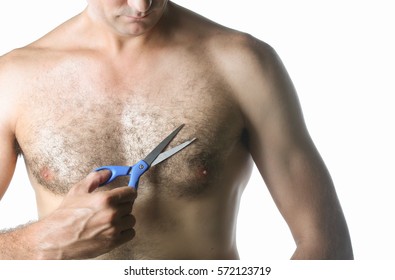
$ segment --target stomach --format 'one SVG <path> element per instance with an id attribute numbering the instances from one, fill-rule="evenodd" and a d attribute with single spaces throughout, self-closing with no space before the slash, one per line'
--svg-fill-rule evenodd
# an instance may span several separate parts
<path id="1" fill-rule="evenodd" d="M 224 209 L 227 205 L 221 199 L 214 203 L 212 198 L 208 198 L 187 202 L 176 202 L 171 199 L 167 202 L 155 205 L 149 205 L 142 201 L 136 201 L 134 212 L 136 217 L 135 236 L 133 240 L 123 245 L 108 253 L 98 257 L 98 259 L 238 259 L 238 255 L 235 237 L 236 225 L 236 218 L 237 214 L 235 209 Z M 234 205 L 238 205 L 236 201 Z"/>

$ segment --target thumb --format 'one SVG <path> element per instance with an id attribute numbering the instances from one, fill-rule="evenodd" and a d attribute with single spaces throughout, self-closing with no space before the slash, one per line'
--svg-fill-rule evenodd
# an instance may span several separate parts
<path id="1" fill-rule="evenodd" d="M 101 171 L 92 172 L 81 181 L 75 186 L 74 192 L 79 193 L 90 193 L 97 189 L 100 185 L 104 183 L 109 179 L 111 175 L 111 171 L 109 170 L 99 170 Z"/>

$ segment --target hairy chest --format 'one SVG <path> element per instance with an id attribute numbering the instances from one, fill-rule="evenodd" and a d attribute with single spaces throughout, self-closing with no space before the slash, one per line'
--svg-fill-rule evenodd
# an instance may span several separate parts
<path id="1" fill-rule="evenodd" d="M 173 71 L 171 76 L 166 73 L 153 73 L 151 77 L 138 80 L 132 83 L 123 83 L 114 78 L 107 80 L 100 71 L 93 70 L 85 75 L 80 71 L 74 71 L 67 70 L 48 72 L 39 79 L 24 101 L 23 112 L 18 121 L 17 137 L 25 158 L 29 172 L 35 183 L 57 194 L 64 194 L 76 183 L 97 167 L 105 165 L 131 165 L 143 158 L 167 135 L 175 128 L 184 122 L 185 126 L 172 142 L 169 148 L 192 138 L 198 139 L 186 149 L 148 171 L 143 177 L 140 183 L 140 189 L 150 189 L 158 187 L 162 190 L 175 195 L 191 194 L 203 191 L 220 173 L 227 160 L 235 150 L 240 149 L 243 126 L 240 113 L 227 91 L 226 86 L 216 76 L 200 73 L 189 74 Z M 126 181 L 119 180 L 115 185 L 124 185 Z"/>

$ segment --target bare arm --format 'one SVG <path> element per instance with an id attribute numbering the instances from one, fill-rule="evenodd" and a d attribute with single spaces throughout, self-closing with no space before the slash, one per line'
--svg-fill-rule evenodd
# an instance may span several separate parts
<path id="1" fill-rule="evenodd" d="M 265 44 L 250 38 L 248 42 L 248 50 L 243 57 L 243 62 L 236 60 L 237 65 L 241 69 L 236 78 L 237 83 L 234 84 L 245 117 L 249 140 L 250 150 L 256 164 L 266 183 L 275 202 L 290 228 L 298 248 L 293 255 L 293 259 L 349 259 L 353 258 L 352 248 L 349 234 L 345 219 L 330 176 L 307 131 L 294 87 L 285 69 L 275 51 Z"/>
<path id="2" fill-rule="evenodd" d="M 0 74 L 0 171 L 1 169 L 0 178 L 0 199 L 2 198 L 7 189 L 13 175 L 15 169 L 17 158 L 17 154 L 15 148 L 15 143 L 14 129 L 15 123 L 13 111 L 11 108 L 13 103 L 12 98 L 1 92 L 2 88 L 4 88 L 4 82 Z M 0 71 L 3 70 L 0 64 Z"/>
<path id="3" fill-rule="evenodd" d="M 8 87 L 9 81 L 6 80 L 5 75 L 6 67 L 2 64 L 0 64 L 0 70 L 3 75 L 0 75 L 0 168 L 1 172 L 0 179 L 0 199 L 2 198 L 8 187 L 15 169 L 17 158 L 17 154 L 15 148 L 15 144 L 16 142 L 14 132 L 15 124 L 14 111 L 15 113 L 14 101 L 12 97 L 5 93 Z M 0 234 L 0 259 L 10 259 L 22 257 L 19 253 L 21 247 L 25 249 L 26 256 L 23 258 L 29 258 L 29 254 L 31 253 L 30 246 L 25 238 L 26 236 L 24 227 L 13 230 L 3 231 Z M 0 61 L 4 61 L 3 57 Z"/>

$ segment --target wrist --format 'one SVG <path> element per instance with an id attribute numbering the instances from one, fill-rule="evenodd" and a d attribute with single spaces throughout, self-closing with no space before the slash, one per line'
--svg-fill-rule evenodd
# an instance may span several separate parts
<path id="1" fill-rule="evenodd" d="M 39 260 L 62 260 L 62 255 L 58 245 L 55 243 L 53 238 L 51 238 L 53 232 L 53 228 L 51 228 L 51 222 L 46 218 L 39 221 L 32 225 L 30 229 L 30 236 L 29 240 L 34 257 L 34 259 Z"/>

